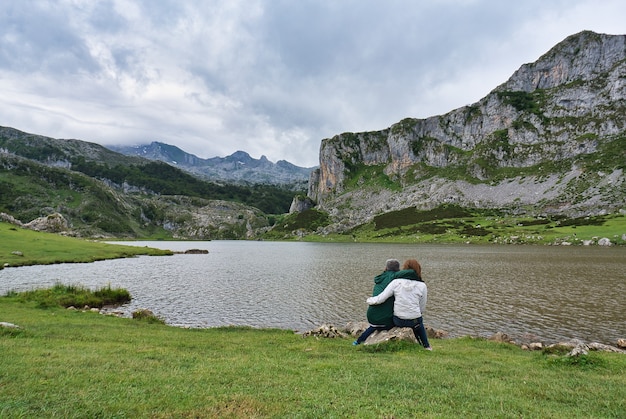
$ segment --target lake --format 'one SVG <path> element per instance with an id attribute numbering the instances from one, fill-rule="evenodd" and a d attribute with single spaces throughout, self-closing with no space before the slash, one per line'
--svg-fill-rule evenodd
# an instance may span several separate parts
<path id="1" fill-rule="evenodd" d="M 228 325 L 244 325 L 306 331 L 326 323 L 342 326 L 351 321 L 365 321 L 366 298 L 371 294 L 374 276 L 382 272 L 387 258 L 416 258 L 422 265 L 424 279 L 428 286 L 428 302 L 424 319 L 426 325 L 449 332 L 451 336 L 471 335 L 487 337 L 496 332 L 504 332 L 518 340 L 552 342 L 574 338 L 612 344 L 619 338 L 626 338 L 626 248 L 543 246 L 360 244 L 242 241 L 175 242 L 155 241 L 151 242 L 123 242 L 123 244 L 154 247 L 182 251 L 189 249 L 207 249 L 209 254 L 180 254 L 162 257 L 145 256 L 83 264 L 66 264 L 0 269 L 0 294 L 51 286 L 58 282 L 96 288 L 109 285 L 128 289 L 134 300 L 121 308 L 127 315 L 139 308 L 147 308 L 173 326 L 208 327 Z"/>

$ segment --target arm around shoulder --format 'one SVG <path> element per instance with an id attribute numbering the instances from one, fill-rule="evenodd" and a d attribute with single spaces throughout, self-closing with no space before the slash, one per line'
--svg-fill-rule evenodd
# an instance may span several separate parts
<path id="1" fill-rule="evenodd" d="M 395 287 L 398 281 L 394 281 L 390 282 L 384 290 L 377 296 L 370 297 L 365 301 L 370 305 L 374 305 L 381 304 L 394 294 Z"/>

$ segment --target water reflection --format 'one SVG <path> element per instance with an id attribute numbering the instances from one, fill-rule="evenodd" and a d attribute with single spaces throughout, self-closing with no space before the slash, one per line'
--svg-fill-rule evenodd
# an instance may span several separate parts
<path id="1" fill-rule="evenodd" d="M 305 330 L 326 323 L 342 325 L 350 321 L 364 321 L 366 307 L 364 300 L 371 292 L 373 277 L 381 271 L 387 258 L 394 257 L 403 260 L 414 256 L 422 262 L 424 278 L 429 286 L 429 300 L 425 317 L 426 324 L 459 335 L 468 334 L 486 336 L 499 331 L 518 337 L 526 335 L 545 341 L 576 338 L 611 343 L 626 336 L 626 309 L 622 300 L 626 290 L 626 249 L 589 247 L 489 246 L 447 246 L 367 244 L 294 243 L 227 241 L 205 242 L 133 242 L 127 244 L 182 250 L 197 248 L 210 250 L 208 255 L 177 255 L 166 257 L 143 257 L 82 264 L 65 264 L 0 270 L 0 293 L 49 286 L 56 282 L 80 284 L 94 288 L 107 285 L 129 289 L 134 301 L 123 307 L 127 314 L 138 308 L 149 308 L 172 325 L 198 327 L 225 325 L 245 325 Z"/>

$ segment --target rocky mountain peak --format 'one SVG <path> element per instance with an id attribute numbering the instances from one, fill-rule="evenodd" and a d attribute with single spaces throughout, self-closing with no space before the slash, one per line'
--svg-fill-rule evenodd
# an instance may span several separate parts
<path id="1" fill-rule="evenodd" d="M 281 185 L 291 187 L 295 190 L 305 190 L 310 173 L 314 168 L 303 168 L 284 161 L 273 163 L 263 154 L 259 159 L 255 159 L 246 152 L 239 150 L 228 156 L 204 159 L 186 152 L 175 146 L 159 142 L 153 142 L 148 145 L 129 146 L 115 146 L 109 147 L 113 150 L 126 155 L 136 155 L 153 160 L 163 161 L 195 175 L 212 181 L 242 183 Z"/>
<path id="2" fill-rule="evenodd" d="M 414 206 L 425 210 L 448 203 L 472 207 L 507 209 L 511 211 L 553 212 L 575 215 L 614 211 L 625 206 L 626 117 L 626 35 L 606 35 L 585 31 L 567 38 L 533 63 L 522 65 L 509 80 L 495 89 L 477 103 L 424 119 L 407 118 L 386 129 L 373 132 L 345 133 L 323 140 L 320 149 L 320 168 L 311 174 L 308 195 L 320 208 L 331 213 L 341 230 L 368 221 L 376 214 Z"/>
<path id="3" fill-rule="evenodd" d="M 512 76 L 508 81 L 498 88 L 498 90 L 524 91 L 529 92 L 538 89 L 548 89 L 569 83 L 586 81 L 591 80 L 608 71 L 626 56 L 626 35 L 612 35 L 600 34 L 589 31 L 584 31 L 568 37 L 539 58 L 536 62 L 522 65 Z"/>

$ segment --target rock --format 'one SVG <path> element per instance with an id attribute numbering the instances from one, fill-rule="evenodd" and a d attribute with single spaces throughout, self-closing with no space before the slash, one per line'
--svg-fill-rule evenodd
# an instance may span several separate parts
<path id="1" fill-rule="evenodd" d="M 312 336 L 328 338 L 334 338 L 341 337 L 339 338 L 347 337 L 346 333 L 339 330 L 334 326 L 325 324 L 316 329 L 303 333 L 303 337 Z"/>
<path id="2" fill-rule="evenodd" d="M 435 329 L 429 326 L 425 326 L 428 338 L 430 339 L 434 338 L 435 339 L 442 339 L 448 337 L 448 332 L 441 330 Z"/>
<path id="3" fill-rule="evenodd" d="M 489 340 L 504 343 L 514 343 L 514 340 L 510 338 L 507 334 L 500 332 L 498 332 L 489 337 Z"/>
<path id="4" fill-rule="evenodd" d="M 599 351 L 609 352 L 620 353 L 626 353 L 626 350 L 621 349 L 610 345 L 603 344 L 596 342 L 592 342 L 587 345 L 589 349 Z"/>
<path id="5" fill-rule="evenodd" d="M 562 347 L 572 349 L 579 345 L 584 344 L 584 342 L 578 339 L 572 339 L 571 341 L 565 342 L 559 342 L 555 344 L 549 345 L 549 348 L 556 347 Z"/>
<path id="6" fill-rule="evenodd" d="M 0 328 L 16 329 L 20 329 L 20 327 L 14 324 L 6 322 L 0 322 Z"/>
<path id="7" fill-rule="evenodd" d="M 133 319 L 142 318 L 155 317 L 154 313 L 151 310 L 147 309 L 139 309 L 132 312 L 132 317 Z"/>
<path id="8" fill-rule="evenodd" d="M 378 343 L 378 338 L 374 338 L 374 336 L 385 333 L 380 337 L 380 341 L 398 339 L 406 339 L 404 332 L 400 333 L 396 336 L 393 335 L 398 331 L 402 330 L 402 328 L 395 328 L 388 331 L 375 332 L 367 339 L 366 343 Z M 368 322 L 349 322 L 341 331 L 353 337 L 357 337 L 370 326 Z M 425 325 L 426 332 L 429 339 L 442 339 L 448 337 L 448 332 L 436 329 Z M 414 336 L 411 331 L 409 338 L 413 335 L 413 339 L 407 339 L 415 342 Z"/>
<path id="9" fill-rule="evenodd" d="M 575 357 L 583 355 L 587 355 L 590 347 L 583 343 L 578 343 L 566 356 Z"/>
<path id="10" fill-rule="evenodd" d="M 344 331 L 352 336 L 357 337 L 370 326 L 367 322 L 349 322 L 346 326 Z"/>
<path id="11" fill-rule="evenodd" d="M 598 240 L 598 245 L 601 246 L 612 246 L 610 239 L 606 238 L 602 238 Z"/>
<path id="12" fill-rule="evenodd" d="M 528 345 L 528 349 L 531 350 L 542 350 L 543 348 L 543 344 L 539 342 L 533 342 Z"/>
<path id="13" fill-rule="evenodd" d="M 368 338 L 364 343 L 366 345 L 378 344 L 383 342 L 399 340 L 408 342 L 417 343 L 413 331 L 409 328 L 401 328 L 395 327 L 387 331 L 383 331 L 375 332 L 371 335 Z"/>
<path id="14" fill-rule="evenodd" d="M 189 249 L 185 251 L 184 254 L 208 254 L 209 252 L 208 250 L 204 249 Z"/>
<path id="15" fill-rule="evenodd" d="M 18 256 L 23 256 L 23 252 L 19 251 L 12 251 L 11 254 Z"/>
<path id="16" fill-rule="evenodd" d="M 313 201 L 310 197 L 303 197 L 298 195 L 293 198 L 289 211 L 290 214 L 297 212 L 302 212 L 311 208 L 315 205 Z"/>
<path id="17" fill-rule="evenodd" d="M 3 221 L 14 225 L 21 226 L 23 225 L 22 222 L 16 219 L 12 216 L 3 212 L 0 212 L 0 221 Z"/>
<path id="18" fill-rule="evenodd" d="M 626 339 L 618 339 L 617 341 L 617 345 L 619 348 L 626 349 Z"/>
<path id="19" fill-rule="evenodd" d="M 24 228 L 25 227 L 32 230 L 57 233 L 67 231 L 69 227 L 67 220 L 59 213 L 54 213 L 44 217 L 40 217 L 28 223 L 24 224 Z"/>

